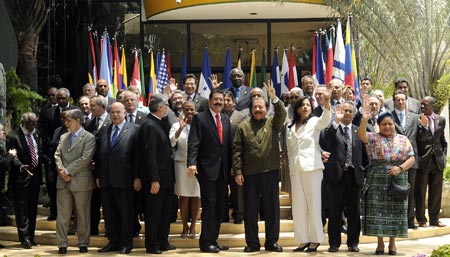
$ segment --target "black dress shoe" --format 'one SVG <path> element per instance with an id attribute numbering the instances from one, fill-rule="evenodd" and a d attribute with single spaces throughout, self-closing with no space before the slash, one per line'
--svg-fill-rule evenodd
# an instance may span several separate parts
<path id="1" fill-rule="evenodd" d="M 165 246 L 161 246 L 160 249 L 162 251 L 176 250 L 176 247 L 174 245 L 170 245 L 168 242 Z"/>
<path id="2" fill-rule="evenodd" d="M 5 248 L 5 246 L 1 244 L 0 245 L 0 249 Z"/>
<path id="3" fill-rule="evenodd" d="M 52 214 L 48 216 L 47 221 L 55 221 L 57 219 L 57 215 L 53 214 Z"/>
<path id="4" fill-rule="evenodd" d="M 33 241 L 31 242 L 32 246 L 38 246 L 40 243 L 37 241 Z"/>
<path id="5" fill-rule="evenodd" d="M 276 243 L 274 243 L 270 245 L 266 245 L 265 248 L 266 251 L 278 252 L 282 252 L 283 250 L 283 248 L 279 245 Z"/>
<path id="6" fill-rule="evenodd" d="M 146 248 L 146 253 L 157 254 L 162 254 L 162 250 L 158 247 L 155 248 L 147 249 Z"/>
<path id="7" fill-rule="evenodd" d="M 318 243 L 315 247 L 311 247 L 311 244 L 306 250 L 306 252 L 316 252 L 318 248 L 320 245 L 320 243 Z"/>
<path id="8" fill-rule="evenodd" d="M 247 245 L 244 249 L 244 252 L 255 252 L 260 251 L 260 248 L 248 246 Z"/>
<path id="9" fill-rule="evenodd" d="M 60 247 L 58 251 L 58 254 L 67 254 L 67 247 Z"/>
<path id="10" fill-rule="evenodd" d="M 348 250 L 351 252 L 359 252 L 360 250 L 358 246 L 348 246 Z"/>
<path id="11" fill-rule="evenodd" d="M 79 252 L 82 253 L 87 253 L 88 252 L 88 248 L 84 246 L 80 247 L 79 248 Z"/>
<path id="12" fill-rule="evenodd" d="M 119 247 L 115 245 L 111 244 L 111 242 L 109 242 L 106 246 L 98 250 L 99 253 L 102 253 L 114 251 L 118 251 L 119 249 Z"/>
<path id="13" fill-rule="evenodd" d="M 30 240 L 29 239 L 25 239 L 21 244 L 22 248 L 26 249 L 30 249 L 32 248 L 32 244 Z"/>
<path id="14" fill-rule="evenodd" d="M 338 252 L 339 248 L 336 246 L 330 246 L 328 250 L 328 252 Z"/>
<path id="15" fill-rule="evenodd" d="M 130 254 L 132 249 L 127 247 L 122 247 L 124 248 L 120 249 L 119 253 L 122 254 Z"/>
<path id="16" fill-rule="evenodd" d="M 242 218 L 240 217 L 235 217 L 234 220 L 234 224 L 242 224 L 243 222 Z"/>
<path id="17" fill-rule="evenodd" d="M 199 249 L 203 252 L 216 253 L 217 253 L 221 250 L 220 249 L 214 245 L 210 245 L 207 247 L 203 247 Z"/>
<path id="18" fill-rule="evenodd" d="M 229 247 L 224 245 L 220 245 L 222 244 L 216 242 L 215 245 L 219 250 L 229 250 Z"/>
<path id="19" fill-rule="evenodd" d="M 302 252 L 307 248 L 309 247 L 310 243 L 307 243 L 294 249 L 292 250 L 295 252 Z"/>

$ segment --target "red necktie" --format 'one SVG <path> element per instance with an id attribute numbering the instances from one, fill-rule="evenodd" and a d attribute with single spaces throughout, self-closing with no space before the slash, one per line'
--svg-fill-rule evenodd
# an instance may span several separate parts
<path id="1" fill-rule="evenodd" d="M 216 121 L 217 129 L 221 144 L 222 142 L 223 144 L 223 138 L 222 127 L 220 119 L 220 115 L 218 114 L 216 114 Z"/>
<path id="2" fill-rule="evenodd" d="M 31 161 L 32 159 L 31 168 L 33 168 L 37 167 L 38 163 L 37 155 L 33 140 L 31 134 L 27 135 L 27 143 L 30 151 Z"/>

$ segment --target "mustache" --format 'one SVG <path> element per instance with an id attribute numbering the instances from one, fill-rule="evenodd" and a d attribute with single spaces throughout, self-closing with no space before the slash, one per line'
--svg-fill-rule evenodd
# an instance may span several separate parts
<path id="1" fill-rule="evenodd" d="M 255 111 L 255 114 L 263 114 L 263 112 L 259 111 Z"/>
<path id="2" fill-rule="evenodd" d="M 221 107 L 223 105 L 221 103 L 217 103 L 213 105 L 216 106 Z"/>

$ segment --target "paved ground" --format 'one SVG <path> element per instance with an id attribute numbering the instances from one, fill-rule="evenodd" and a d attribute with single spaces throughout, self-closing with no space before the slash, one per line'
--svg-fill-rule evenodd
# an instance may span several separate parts
<path id="1" fill-rule="evenodd" d="M 336 257 L 365 256 L 375 256 L 374 251 L 377 244 L 359 244 L 361 251 L 358 253 L 351 253 L 347 251 L 346 247 L 342 246 L 339 252 L 335 253 L 327 253 L 327 246 L 319 247 L 318 253 L 292 253 L 293 247 L 285 248 L 283 253 L 274 253 L 263 251 L 256 253 L 243 253 L 243 248 L 233 248 L 228 251 L 222 251 L 218 254 L 210 254 L 202 253 L 197 249 L 178 249 L 174 251 L 164 252 L 162 256 L 177 256 L 189 254 L 189 257 L 194 256 L 253 256 L 257 255 L 272 256 L 332 256 Z M 450 233 L 448 235 L 415 240 L 410 240 L 397 242 L 397 246 L 398 256 L 402 256 L 411 257 L 419 253 L 423 253 L 430 257 L 432 250 L 443 244 L 450 244 Z M 0 241 L 0 243 L 8 247 L 0 250 L 0 256 L 17 257 L 58 256 L 56 246 L 51 246 L 45 245 L 33 247 L 33 249 L 26 250 L 21 248 L 17 242 L 4 241 Z M 78 253 L 78 248 L 68 248 L 68 254 L 65 256 L 81 256 L 85 257 L 98 256 L 124 256 L 117 254 L 101 254 L 97 253 L 97 248 L 89 248 L 89 253 L 85 254 Z M 131 256 L 149 256 L 142 247 L 132 251 Z M 387 250 L 387 241 L 386 243 L 386 252 Z"/>

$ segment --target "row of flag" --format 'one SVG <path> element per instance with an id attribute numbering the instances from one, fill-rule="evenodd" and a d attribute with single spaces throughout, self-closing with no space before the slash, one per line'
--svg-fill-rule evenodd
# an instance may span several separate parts
<path id="1" fill-rule="evenodd" d="M 345 45 L 342 32 L 341 21 L 337 21 L 336 32 L 333 27 L 328 32 L 322 31 L 315 33 L 313 45 L 312 74 L 316 84 L 327 84 L 334 78 L 340 79 L 344 84 L 353 88 L 357 97 L 359 97 L 359 89 L 355 54 L 351 34 L 351 16 L 347 18 Z M 94 33 L 89 32 L 89 83 L 96 85 L 97 79 L 106 79 L 110 87 L 110 95 L 115 96 L 118 91 L 126 89 L 128 85 L 125 51 L 122 46 L 120 57 L 117 39 L 113 37 L 112 44 L 106 31 L 99 40 Z M 170 61 L 170 55 L 164 50 L 155 52 L 150 49 L 149 54 L 150 71 L 148 84 L 145 80 L 142 51 L 133 49 L 134 61 L 133 71 L 129 84 L 136 86 L 141 90 L 141 102 L 146 105 L 147 101 L 151 94 L 162 93 L 172 77 Z M 282 58 L 281 71 L 278 61 L 278 49 L 274 49 L 270 80 L 275 89 L 277 97 L 293 88 L 299 86 L 295 59 L 292 46 L 288 49 L 282 49 Z M 259 82 L 256 67 L 256 50 L 252 50 L 250 54 L 251 62 L 249 75 L 247 83 L 250 87 L 260 87 L 267 81 L 266 77 L 265 50 L 262 51 Z M 212 89 L 212 84 L 209 78 L 212 74 L 207 47 L 205 47 L 202 62 L 202 66 L 197 93 L 207 98 Z M 232 68 L 231 53 L 230 48 L 226 48 L 222 89 L 231 88 L 231 81 L 229 77 Z M 187 66 L 186 53 L 183 51 L 180 79 L 180 89 L 184 90 L 182 81 L 187 72 Z M 241 50 L 240 48 L 235 67 L 241 68 Z M 322 50 L 324 38 L 326 51 Z M 100 60 L 99 65 L 95 60 Z"/>

